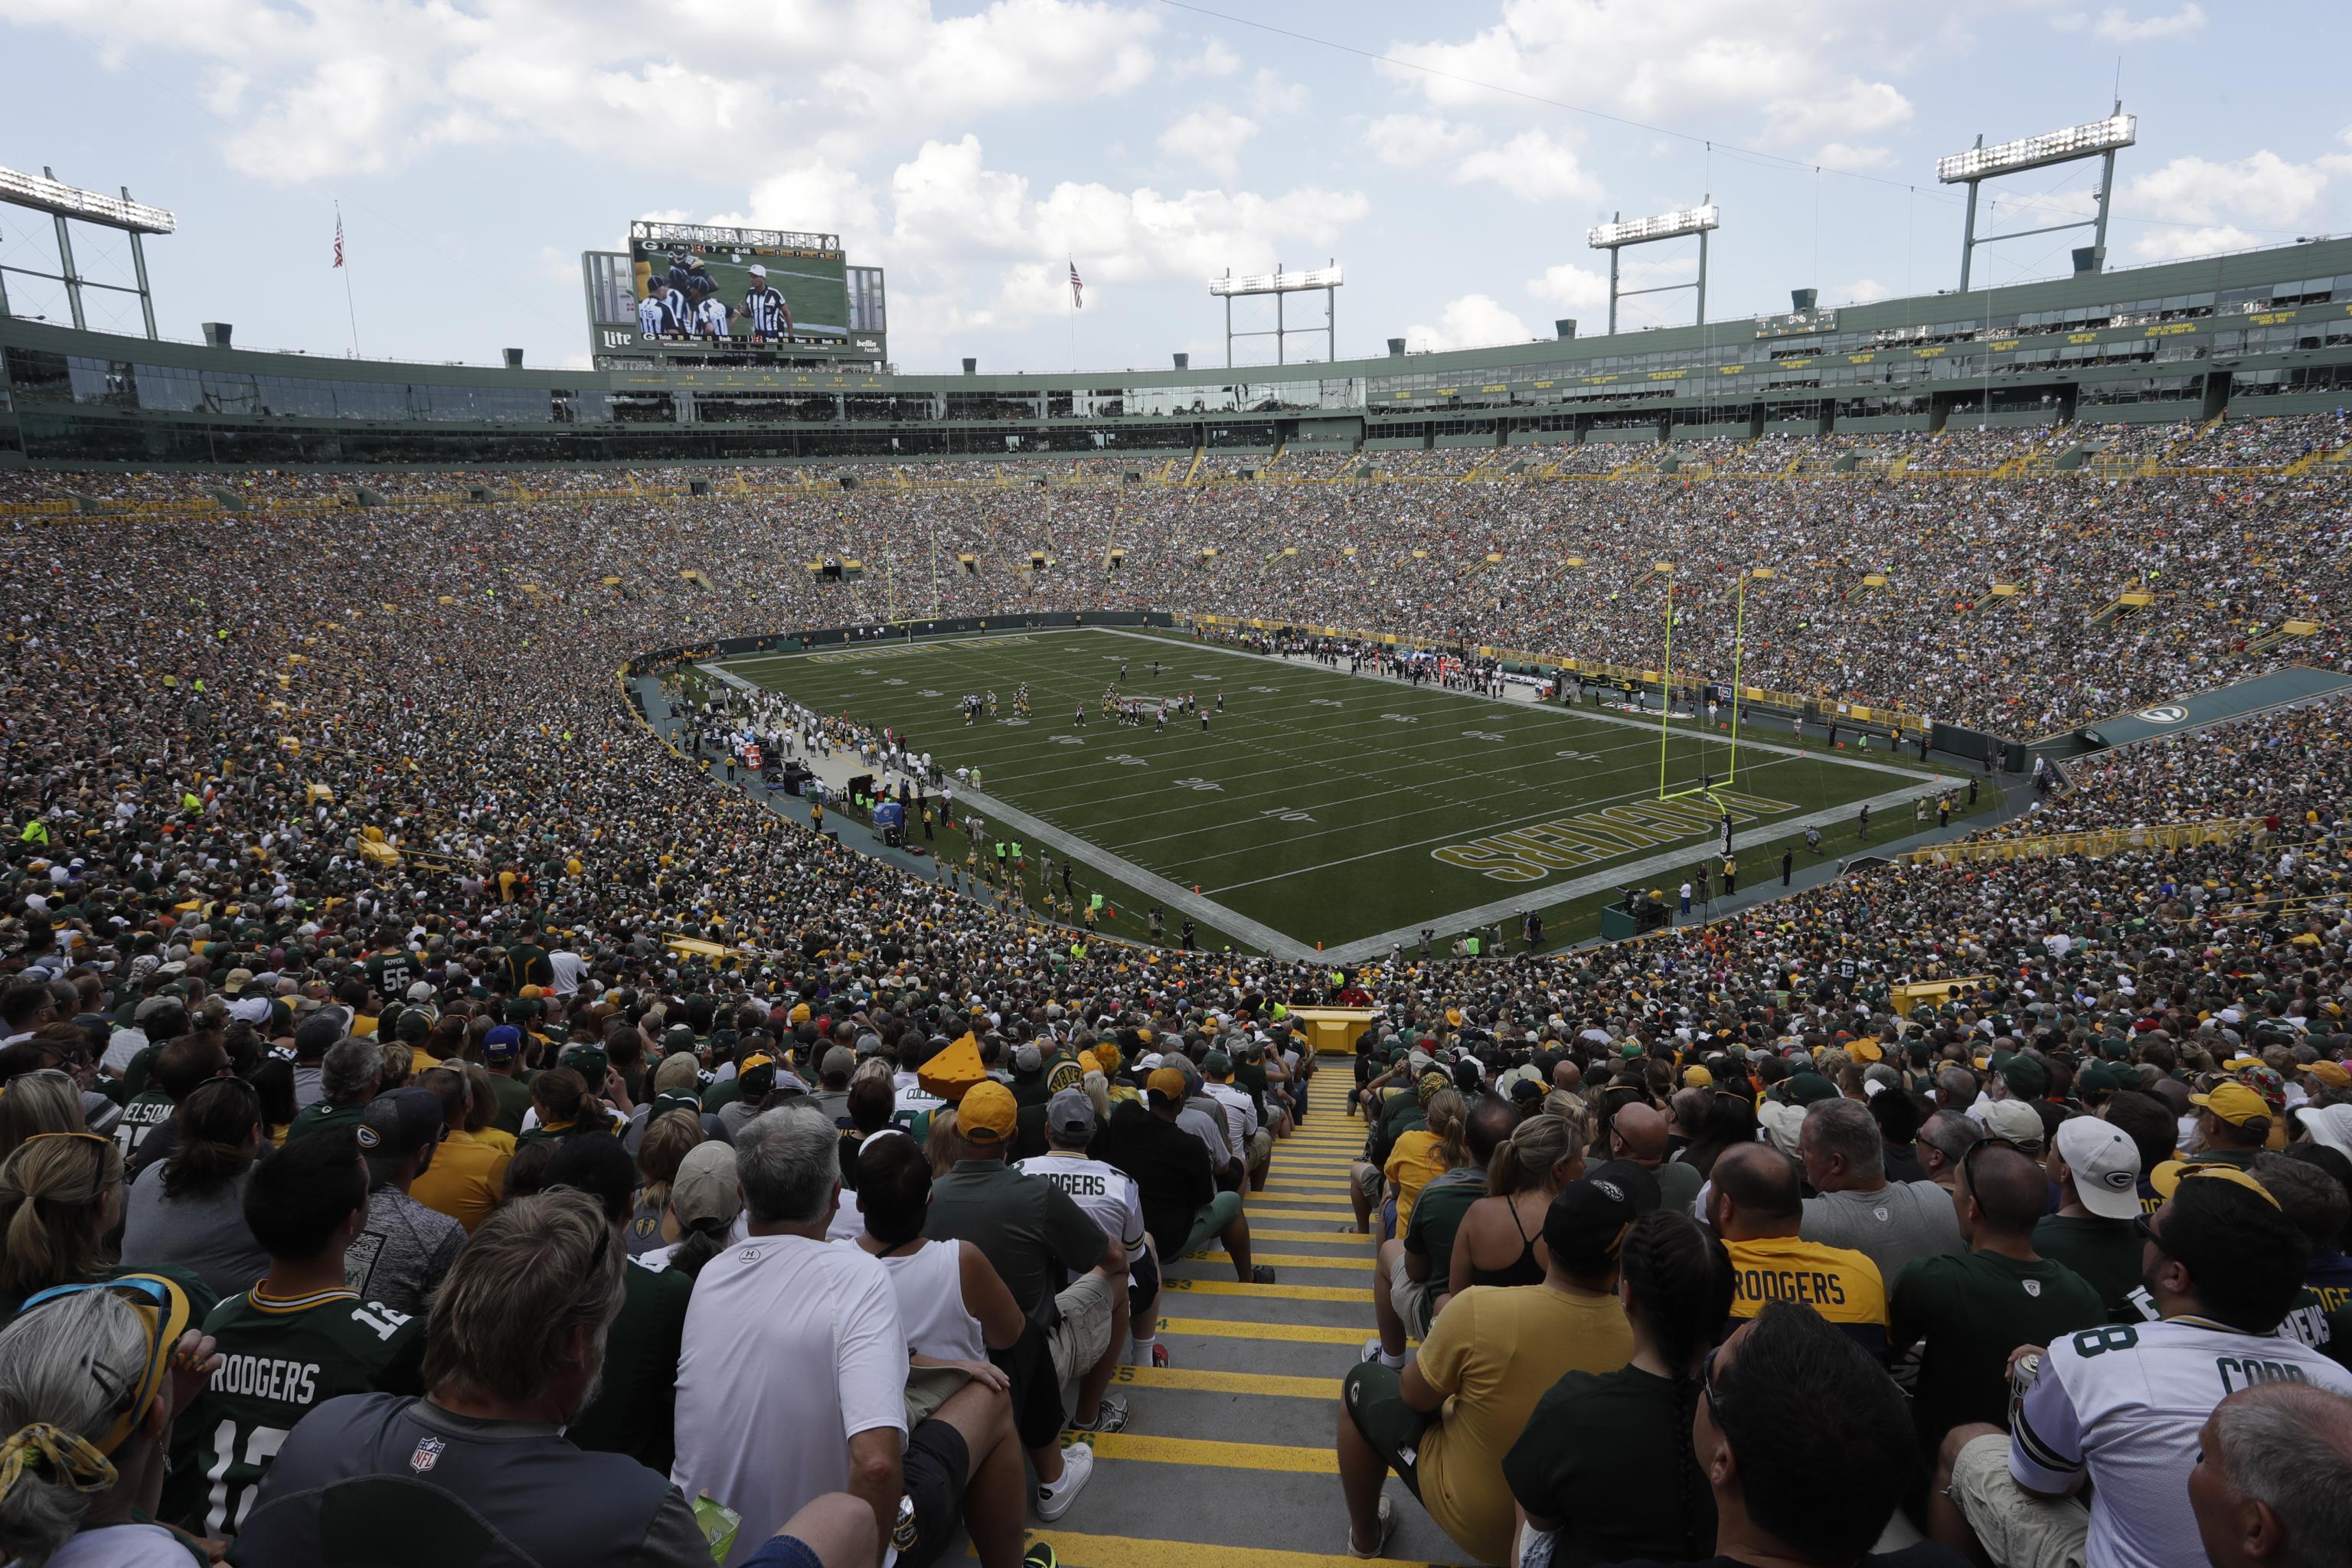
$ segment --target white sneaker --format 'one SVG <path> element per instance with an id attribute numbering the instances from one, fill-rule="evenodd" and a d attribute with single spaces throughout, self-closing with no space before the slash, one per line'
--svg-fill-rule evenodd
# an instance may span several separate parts
<path id="1" fill-rule="evenodd" d="M 1059 1481 L 1050 1484 L 1040 1483 L 1036 1489 L 1036 1510 L 1040 1519 L 1048 1522 L 1056 1521 L 1066 1514 L 1090 1477 L 1094 1465 L 1094 1455 L 1090 1445 L 1076 1443 L 1062 1448 L 1065 1472 Z"/>

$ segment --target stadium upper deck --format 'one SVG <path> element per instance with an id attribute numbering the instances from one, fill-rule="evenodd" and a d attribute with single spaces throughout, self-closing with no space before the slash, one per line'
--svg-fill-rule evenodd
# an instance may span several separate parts
<path id="1" fill-rule="evenodd" d="M 1481 446 L 1940 429 L 1948 423 L 2038 426 L 2066 420 L 2119 425 L 2333 408 L 2352 384 L 2352 240 L 2321 241 L 1996 289 L 1627 334 L 1304 365 L 1011 375 L 904 374 L 742 369 L 557 371 L 338 361 L 114 336 L 0 317 L 0 463 L 459 463 L 802 459 L 1184 450 Z"/>

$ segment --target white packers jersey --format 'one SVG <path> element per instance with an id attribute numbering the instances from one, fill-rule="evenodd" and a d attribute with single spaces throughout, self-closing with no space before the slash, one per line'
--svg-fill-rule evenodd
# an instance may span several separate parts
<path id="1" fill-rule="evenodd" d="M 946 1107 L 950 1102 L 914 1085 L 908 1085 L 895 1089 L 892 1123 L 903 1129 L 910 1128 L 918 1118 L 928 1112 Z"/>
<path id="2" fill-rule="evenodd" d="M 2203 1552 L 2186 1490 L 2203 1422 L 2229 1393 L 2260 1383 L 2295 1382 L 2352 1394 L 2352 1373 L 2297 1341 L 2237 1331 L 2206 1319 L 2183 1317 L 2151 1323 L 2090 1328 L 2049 1346 L 2037 1379 L 2012 1416 L 2010 1470 L 2020 1484 L 2046 1494 L 2065 1491 L 2086 1469 L 2094 1488 L 2085 1568 L 2168 1568 L 2199 1560 Z"/>
<path id="3" fill-rule="evenodd" d="M 1015 1168 L 1026 1174 L 1037 1176 L 1060 1188 L 1108 1235 L 1117 1237 L 1132 1257 L 1142 1247 L 1145 1230 L 1138 1187 L 1129 1175 L 1105 1163 L 1057 1152 L 1017 1162 Z"/>

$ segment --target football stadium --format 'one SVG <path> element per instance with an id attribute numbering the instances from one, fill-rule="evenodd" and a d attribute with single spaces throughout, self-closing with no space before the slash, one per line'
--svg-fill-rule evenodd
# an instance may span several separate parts
<path id="1" fill-rule="evenodd" d="M 2352 240 L 2325 236 L 2110 259 L 2108 196 L 2138 129 L 2111 117 L 1953 155 L 1936 177 L 1967 188 L 1958 285 L 1709 317 L 1714 204 L 1603 224 L 1609 331 L 1353 357 L 1333 316 L 1342 268 L 1223 272 L 1204 313 L 1283 300 L 1320 355 L 1238 366 L 1020 373 L 894 362 L 943 297 L 867 234 L 686 222 L 648 185 L 576 267 L 588 351 L 562 368 L 253 349 L 228 321 L 182 342 L 156 325 L 180 219 L 167 207 L 0 168 L 0 575 L 9 589 L 0 1068 L 0 1560 L 34 1565 L 515 1563 L 1314 1568 L 1377 1557 L 1430 1564 L 2225 1565 L 2340 1561 L 2352 1483 Z M 2054 168 L 2094 181 L 2052 276 L 1986 281 L 1978 185 Z M 1617 326 L 1652 243 L 1697 247 L 1688 324 Z"/>

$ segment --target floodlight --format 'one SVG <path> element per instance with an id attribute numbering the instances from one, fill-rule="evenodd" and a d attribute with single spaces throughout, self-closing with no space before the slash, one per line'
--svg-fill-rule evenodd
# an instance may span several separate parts
<path id="1" fill-rule="evenodd" d="M 1939 183 L 1964 183 L 2107 153 L 2136 143 L 2136 115 L 2117 112 L 2104 120 L 1939 158 L 1935 168 Z"/>
<path id="2" fill-rule="evenodd" d="M 1343 268 L 1335 265 L 1325 268 L 1297 272 L 1278 271 L 1273 273 L 1235 277 L 1228 275 L 1211 278 L 1208 290 L 1213 296 L 1236 296 L 1276 293 L 1334 288 L 1344 283 Z"/>
<path id="3" fill-rule="evenodd" d="M 176 232 L 176 219 L 172 212 L 0 166 L 0 202 L 131 232 L 160 235 Z"/>
<path id="4" fill-rule="evenodd" d="M 1631 221 L 1616 221 L 1593 226 L 1588 230 L 1588 244 L 1592 248 L 1607 248 L 1706 232 L 1719 227 L 1719 208 L 1711 203 L 1698 206 Z"/>

